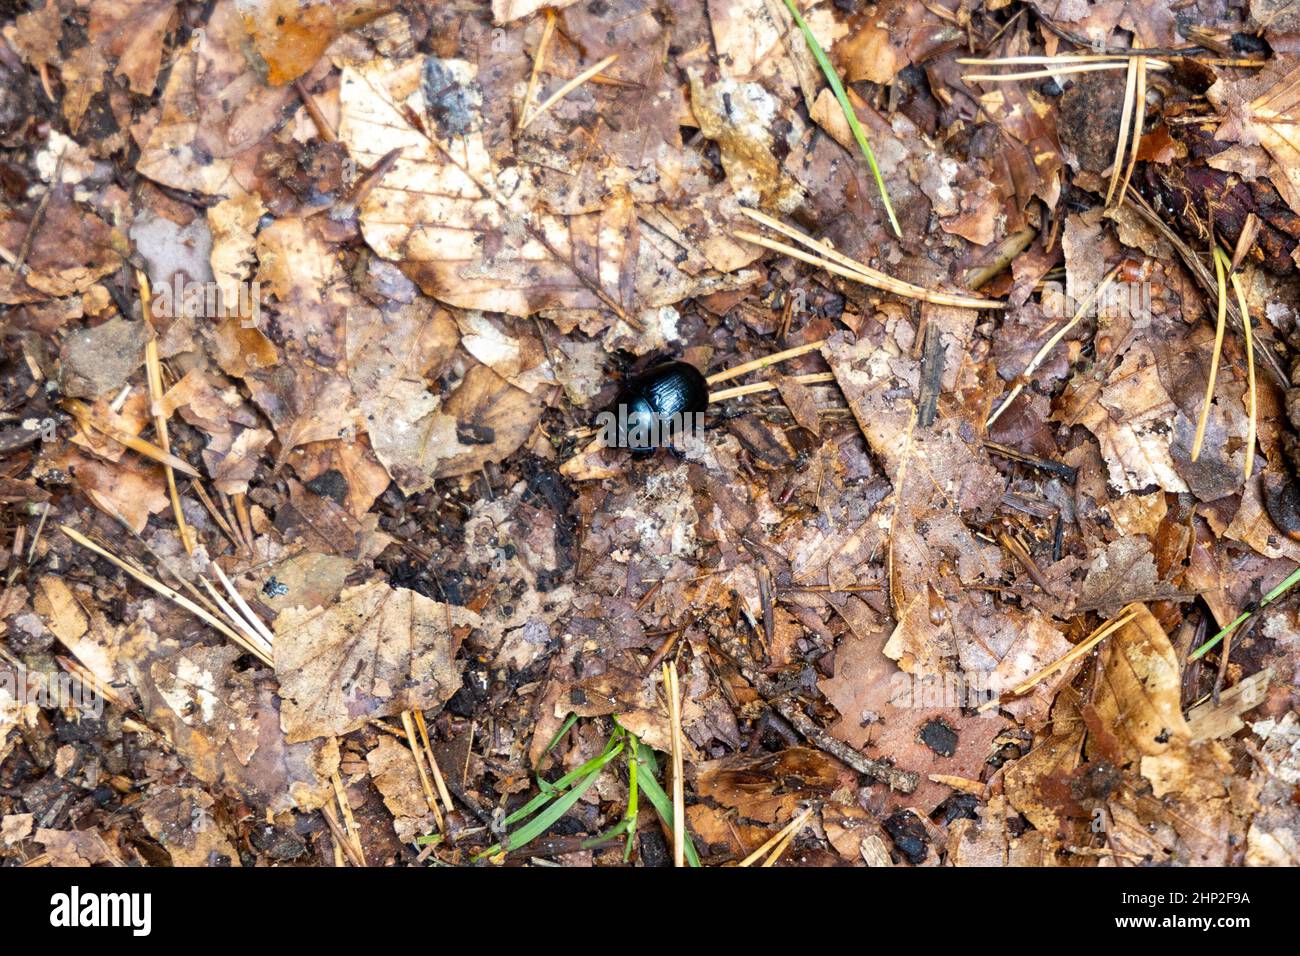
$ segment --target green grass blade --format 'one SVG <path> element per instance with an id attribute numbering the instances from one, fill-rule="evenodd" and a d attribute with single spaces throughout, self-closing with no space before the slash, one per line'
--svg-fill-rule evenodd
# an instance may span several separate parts
<path id="1" fill-rule="evenodd" d="M 1255 612 L 1245 612 L 1194 651 L 1188 658 L 1192 661 L 1197 660 L 1220 643 L 1226 636 L 1234 631 Z M 1266 594 L 1259 604 L 1257 609 L 1261 610 L 1276 600 L 1300 582 L 1300 568 L 1298 568 L 1282 582 Z"/>
<path id="2" fill-rule="evenodd" d="M 601 769 L 622 751 L 623 745 L 616 734 L 600 755 L 560 778 L 553 784 L 545 784 L 543 791 L 518 810 L 505 819 L 504 825 L 508 826 L 529 816 L 546 803 L 559 795 L 576 780 L 591 772 Z"/>
<path id="3" fill-rule="evenodd" d="M 673 825 L 673 810 L 671 801 L 655 778 L 655 773 L 657 768 L 653 753 L 647 745 L 638 742 L 637 748 L 638 758 L 642 771 L 638 783 L 670 831 Z M 690 866 L 699 867 L 700 863 L 692 842 L 689 831 L 685 835 L 685 854 Z"/>
<path id="4" fill-rule="evenodd" d="M 511 851 L 520 849 L 538 837 L 565 814 L 597 779 L 603 768 L 603 763 L 577 785 L 558 798 L 535 817 L 517 830 L 507 835 L 506 843 Z M 502 844 L 496 844 L 475 857 L 475 861 L 501 852 Z"/>
<path id="5" fill-rule="evenodd" d="M 896 234 L 901 238 L 902 234 L 883 179 L 872 150 L 838 75 L 793 0 L 784 0 L 826 78 L 841 108 L 853 134 L 872 171 L 890 222 Z"/>

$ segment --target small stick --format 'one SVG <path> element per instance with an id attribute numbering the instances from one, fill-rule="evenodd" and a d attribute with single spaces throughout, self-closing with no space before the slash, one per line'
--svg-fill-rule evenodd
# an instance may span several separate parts
<path id="1" fill-rule="evenodd" d="M 520 128 L 520 132 L 544 113 L 557 102 L 614 63 L 618 58 L 618 54 L 612 54 L 568 81 L 542 103 L 535 111 L 530 114 Z"/>
<path id="2" fill-rule="evenodd" d="M 333 143 L 337 141 L 337 137 L 332 127 L 326 119 L 312 95 L 300 78 L 293 80 L 294 87 L 320 135 L 323 140 L 328 143 Z"/>
<path id="3" fill-rule="evenodd" d="M 42 533 L 51 510 L 51 503 L 46 501 L 28 551 L 26 563 L 30 565 L 34 559 L 37 545 Z"/>
<path id="4" fill-rule="evenodd" d="M 1052 592 L 1045 577 L 1023 545 L 1008 533 L 1004 531 L 998 534 L 998 540 L 1023 566 L 1033 582 L 1045 592 L 1050 595 Z"/>

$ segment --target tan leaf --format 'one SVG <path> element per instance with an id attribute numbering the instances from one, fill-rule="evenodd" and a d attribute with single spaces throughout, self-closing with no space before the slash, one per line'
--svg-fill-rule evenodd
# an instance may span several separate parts
<path id="1" fill-rule="evenodd" d="M 326 735 L 342 735 L 363 726 L 369 717 L 389 716 L 414 708 L 436 711 L 459 689 L 461 666 L 453 660 L 461 639 L 478 623 L 478 616 L 467 609 L 441 604 L 408 589 L 394 589 L 380 580 L 343 591 L 338 603 L 327 609 L 305 610 L 298 608 L 283 611 L 275 622 L 274 661 L 281 684 L 282 726 L 290 743 Z"/>

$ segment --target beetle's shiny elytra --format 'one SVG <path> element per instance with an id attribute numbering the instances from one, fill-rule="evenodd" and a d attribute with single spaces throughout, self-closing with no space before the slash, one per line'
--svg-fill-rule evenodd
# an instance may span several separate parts
<path id="1" fill-rule="evenodd" d="M 666 444 L 664 424 L 670 422 L 687 423 L 687 416 L 702 415 L 708 405 L 709 391 L 705 378 L 700 371 L 690 364 L 678 361 L 660 365 L 635 378 L 621 390 L 613 405 L 613 411 L 619 419 L 619 444 L 636 452 L 649 452 Z"/>

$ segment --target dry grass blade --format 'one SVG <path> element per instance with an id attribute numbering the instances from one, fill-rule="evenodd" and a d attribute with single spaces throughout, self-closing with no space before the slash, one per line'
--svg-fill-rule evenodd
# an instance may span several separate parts
<path id="1" fill-rule="evenodd" d="M 963 81 L 990 83 L 1017 81 L 1029 79 L 1056 78 L 1067 75 L 1116 70 L 1130 68 L 1128 62 L 1122 60 L 1114 62 L 1082 63 L 1009 74 L 962 74 Z M 1148 68 L 1159 70 L 1169 66 L 1160 61 L 1151 61 Z"/>
<path id="2" fill-rule="evenodd" d="M 89 406 L 79 400 L 69 399 L 64 401 L 64 406 L 78 421 L 84 429 L 93 429 L 106 435 L 115 441 L 163 465 L 168 465 L 191 477 L 199 477 L 199 472 L 183 460 L 137 436 L 131 435 L 105 423 L 100 422 L 95 419 Z"/>
<path id="3" fill-rule="evenodd" d="M 673 821 L 672 820 L 674 866 L 685 867 L 685 835 L 683 742 L 681 724 L 681 702 L 677 671 L 674 662 L 666 661 L 663 666 L 664 687 L 668 703 L 668 711 L 671 730 L 673 776 L 672 787 Z"/>
<path id="4" fill-rule="evenodd" d="M 612 54 L 603 60 L 574 77 L 549 97 L 534 111 L 530 114 L 520 128 L 521 131 L 544 113 L 552 106 L 570 93 L 614 63 L 618 58 L 618 54 Z"/>
<path id="5" fill-rule="evenodd" d="M 1084 656 L 1108 636 L 1133 620 L 1140 612 L 1141 608 L 1130 605 L 1121 612 L 1121 616 L 1101 626 L 1088 637 L 1057 660 L 1048 665 L 1007 692 L 977 708 L 981 713 L 997 707 L 1005 700 L 1013 699 L 1026 693 L 1042 680 Z"/>
<path id="6" fill-rule="evenodd" d="M 1133 114 L 1137 83 L 1138 62 L 1141 58 L 1127 61 L 1127 72 L 1125 93 L 1120 116 L 1120 125 L 1114 151 L 1111 178 L 1104 202 L 1105 207 L 1109 209 L 1123 173 L 1124 162 L 1123 160 Z M 1121 190 L 1120 197 L 1125 194 Z"/>
<path id="7" fill-rule="evenodd" d="M 715 373 L 707 377 L 706 381 L 709 385 L 713 385 L 802 355 L 817 351 L 825 344 L 825 339 L 816 341 L 768 355 Z"/>
<path id="8" fill-rule="evenodd" d="M 208 611 L 151 576 L 103 548 L 76 530 L 64 524 L 59 524 L 60 530 L 73 541 L 100 555 L 155 592 L 184 608 L 217 630 L 242 648 L 270 666 L 272 662 L 270 656 Z"/>
<path id="9" fill-rule="evenodd" d="M 709 399 L 710 403 L 714 403 L 734 398 L 776 389 L 778 384 L 769 380 L 745 385 L 737 386 L 710 393 Z M 803 385 L 829 383 L 835 381 L 834 373 L 810 373 L 803 375 L 792 376 L 791 380 Z"/>
<path id="10" fill-rule="evenodd" d="M 1200 414 L 1190 455 L 1190 461 L 1197 462 L 1202 449 L 1215 387 L 1226 326 L 1227 296 L 1227 284 L 1223 258 L 1215 246 L 1213 253 L 1218 291 L 1218 301 L 1215 337 L 1203 406 Z"/>
<path id="11" fill-rule="evenodd" d="M 812 255 L 787 244 L 744 230 L 735 230 L 734 236 L 814 265 L 847 279 L 904 297 L 922 300 L 933 304 L 976 309 L 1005 309 L 1005 303 L 995 300 L 932 291 L 895 279 L 841 254 L 827 245 L 777 220 L 751 209 L 744 208 L 745 214 L 815 251 L 820 255 Z"/>
<path id="12" fill-rule="evenodd" d="M 1119 197 L 1125 195 L 1138 159 L 1146 115 L 1145 103 L 1146 99 L 1148 60 L 1143 56 L 1139 56 L 1134 60 L 1137 78 L 1134 104 L 1132 138 L 1130 155 L 1119 190 Z"/>
<path id="13" fill-rule="evenodd" d="M 772 858 L 779 856 L 779 852 L 784 849 L 784 845 L 777 847 L 784 842 L 798 830 L 813 812 L 810 806 L 798 814 L 780 830 L 763 843 L 737 865 L 742 868 L 750 866 L 774 848 L 779 849 L 772 853 Z"/>
<path id="14" fill-rule="evenodd" d="M 1031 361 L 1022 374 L 1021 379 L 1033 374 L 1059 342 L 1082 318 L 1088 312 L 1096 298 L 1105 291 L 1113 281 L 1119 270 L 1119 266 L 1115 266 L 1089 294 L 1080 305 L 1072 318 L 1048 340 Z M 1024 387 L 1023 381 L 1016 384 L 994 413 L 987 419 L 985 427 L 990 428 L 1022 391 Z"/>

